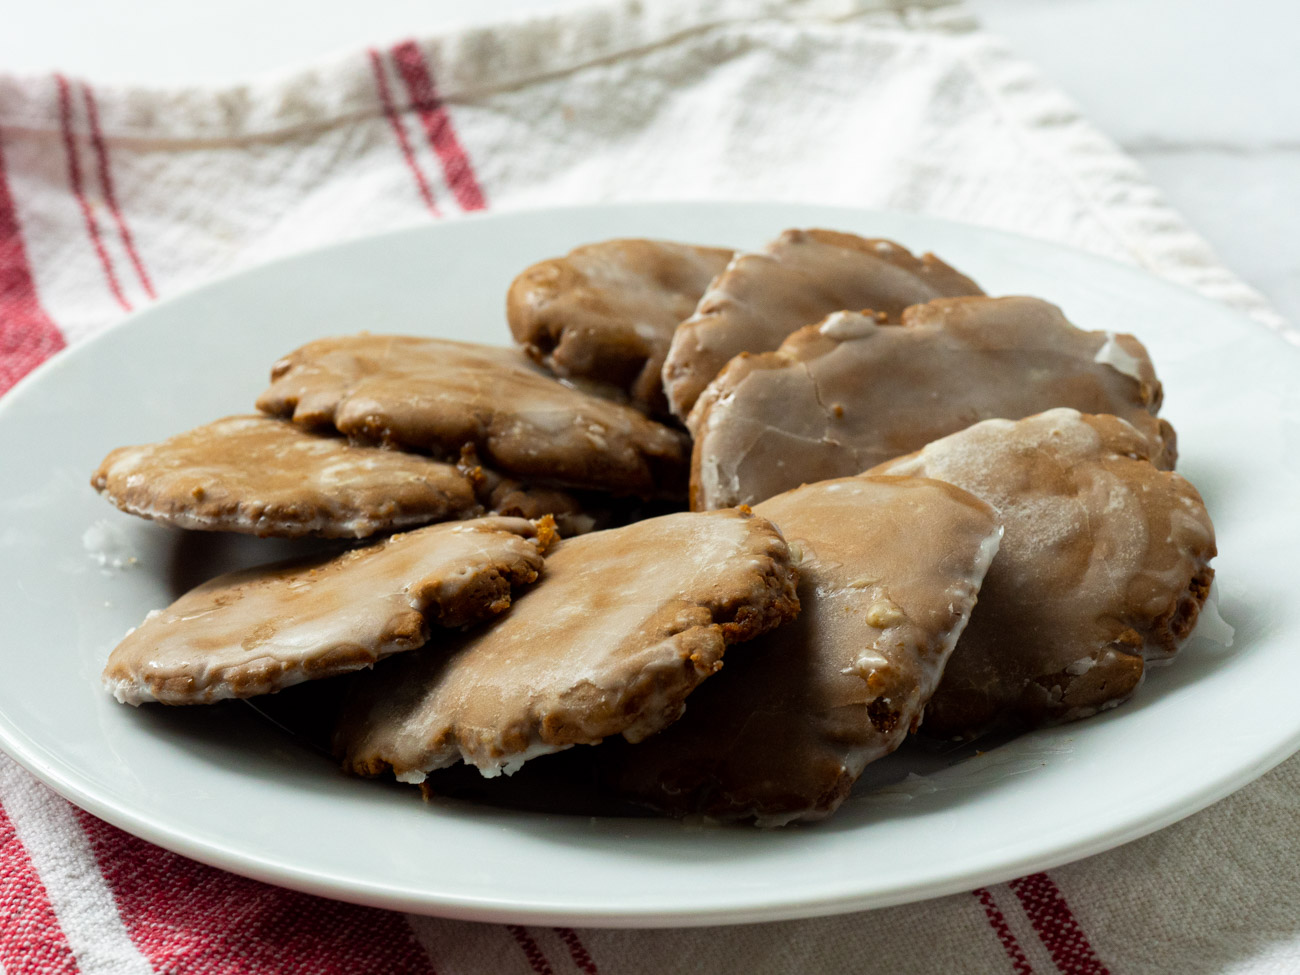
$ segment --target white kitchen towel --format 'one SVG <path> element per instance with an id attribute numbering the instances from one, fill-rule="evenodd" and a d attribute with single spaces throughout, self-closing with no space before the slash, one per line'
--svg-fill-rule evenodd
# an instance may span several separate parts
<path id="1" fill-rule="evenodd" d="M 124 90 L 59 76 L 0 79 L 0 394 L 46 357 L 164 296 L 214 275 L 331 241 L 470 213 L 579 202 L 683 198 L 788 200 L 899 208 L 1037 235 L 1129 262 L 1231 304 L 1294 339 L 1300 335 L 1219 264 L 1126 157 L 1032 69 L 974 26 L 962 7 L 865 0 L 626 2 L 393 44 L 293 74 L 223 90 Z M 996 887 L 900 908 L 826 919 L 740 927 L 639 932 L 465 924 L 359 908 L 275 889 L 196 864 L 128 836 L 67 804 L 0 756 L 0 975 L 35 973 L 604 973 L 699 972 L 1252 973 L 1300 971 L 1300 760 L 1293 760 L 1211 809 L 1114 852 Z"/>

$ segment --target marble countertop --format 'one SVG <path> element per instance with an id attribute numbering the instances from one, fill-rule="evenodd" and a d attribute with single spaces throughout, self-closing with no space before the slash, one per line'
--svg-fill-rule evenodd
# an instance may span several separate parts
<path id="1" fill-rule="evenodd" d="M 1300 233 L 1300 64 L 1295 41 L 1300 34 L 1300 4 L 1281 0 L 965 0 L 986 28 L 1000 35 L 1080 104 L 1091 120 L 1140 161 L 1170 201 L 1214 246 L 1225 263 L 1266 295 L 1293 322 L 1300 322 L 1300 248 L 1291 243 Z M 99 0 L 0 0 L 0 14 L 11 29 L 0 32 L 0 70 L 31 72 L 58 70 L 101 80 L 151 84 L 223 83 L 370 43 L 520 11 L 554 9 L 580 0 L 499 0 L 475 6 L 452 0 L 388 0 L 378 5 L 329 0 L 223 0 L 222 4 L 143 0 L 107 4 Z"/>
<path id="2" fill-rule="evenodd" d="M 1174 207 L 1215 247 L 1224 263 L 1265 294 L 1292 324 L 1300 324 L 1300 122 L 1300 4 L 1282 0 L 966 0 L 986 29 L 1002 36 L 1076 101 L 1091 120 L 1140 161 Z"/>

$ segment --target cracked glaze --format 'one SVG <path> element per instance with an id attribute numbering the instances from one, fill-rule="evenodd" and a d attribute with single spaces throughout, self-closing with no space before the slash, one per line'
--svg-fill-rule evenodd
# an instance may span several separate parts
<path id="1" fill-rule="evenodd" d="M 769 521 L 739 509 L 718 512 L 674 514 L 563 541 L 548 555 L 544 578 L 497 623 L 393 661 L 356 680 L 334 741 L 347 769 L 366 775 L 390 769 L 405 781 L 417 781 L 426 772 L 465 760 L 487 776 L 513 771 L 531 757 L 619 735 L 636 741 L 677 720 L 693 688 L 720 668 L 727 645 L 750 639 L 795 615 L 797 574 L 785 541 Z"/>
<path id="2" fill-rule="evenodd" d="M 815 229 L 786 231 L 761 252 L 738 254 L 702 297 L 693 315 L 678 326 L 664 365 L 663 382 L 673 413 L 686 421 L 698 396 L 732 358 L 742 352 L 760 352 L 776 349 L 789 334 L 836 311 L 871 309 L 896 322 L 906 307 L 940 297 L 983 294 L 975 283 L 930 253 L 917 257 L 896 242 Z"/>
<path id="3" fill-rule="evenodd" d="M 1145 661 L 1169 660 L 1193 628 L 1214 574 L 1207 564 L 1216 553 L 1213 527 L 1198 491 L 1179 474 L 1161 471 L 1149 462 L 1151 446 L 1131 425 L 1113 416 L 1088 416 L 1067 408 L 1016 421 L 988 420 L 871 471 L 942 478 L 967 490 L 998 508 L 1006 528 L 1001 549 L 980 593 L 979 604 L 948 665 L 926 715 L 924 730 L 937 736 L 969 736 L 996 724 L 1032 725 L 1084 717 L 1125 700 L 1141 682 Z"/>
<path id="4" fill-rule="evenodd" d="M 92 486 L 123 511 L 187 529 L 230 531 L 264 536 L 361 538 L 379 532 L 472 516 L 483 512 L 472 479 L 454 465 L 411 454 L 349 444 L 340 437 L 318 435 L 282 420 L 253 415 L 228 417 L 154 444 L 118 448 L 109 454 L 92 477 Z"/>
<path id="5" fill-rule="evenodd" d="M 894 750 L 918 722 L 971 610 L 1002 533 L 990 506 L 948 484 L 919 478 L 855 477 L 809 485 L 775 497 L 754 509 L 779 525 L 792 547 L 801 550 L 800 618 L 759 639 L 748 652 L 696 693 L 683 720 L 640 745 L 615 751 L 609 776 L 621 793 L 678 814 L 700 812 L 719 818 L 755 818 L 762 826 L 823 817 L 835 811 L 867 764 Z"/>
<path id="6" fill-rule="evenodd" d="M 712 279 L 723 270 L 734 254 L 731 250 L 644 239 L 616 239 L 578 247 L 565 256 L 531 265 L 512 282 L 507 299 L 507 316 L 514 337 L 533 358 L 561 377 L 611 384 L 626 393 L 635 405 L 657 415 L 668 411 L 661 378 L 662 365 L 677 325 L 691 314 Z"/>
<path id="7" fill-rule="evenodd" d="M 696 511 L 758 501 L 803 483 L 855 474 L 981 420 L 996 417 L 1015 419 L 1057 406 L 1121 415 L 1172 454 L 1172 430 L 1154 417 L 1162 391 L 1144 347 L 1132 336 L 1083 331 L 1070 324 L 1056 307 L 1038 299 L 969 297 L 937 300 L 907 309 L 901 326 L 883 325 L 873 316 L 841 311 L 790 336 L 778 351 L 734 359 L 698 401 L 691 418 L 696 434 L 692 463 L 691 500 Z"/>
<path id="8" fill-rule="evenodd" d="M 680 432 L 652 421 L 632 407 L 576 390 L 543 373 L 520 350 L 418 337 L 361 334 L 312 342 L 279 361 L 272 370 L 272 386 L 257 400 L 259 409 L 309 427 L 332 426 L 356 440 L 425 451 L 454 460 L 466 448 L 472 448 L 487 465 L 502 473 L 564 485 L 656 498 L 680 493 L 686 464 L 687 440 Z"/>
<path id="9" fill-rule="evenodd" d="M 220 576 L 185 594 L 165 610 L 155 611 L 113 650 L 102 675 L 105 686 L 123 703 L 195 704 L 269 693 L 300 682 L 361 669 L 389 655 L 421 646 L 428 637 L 431 624 L 453 628 L 503 611 L 510 605 L 513 587 L 533 582 L 542 566 L 542 555 L 555 534 L 549 518 L 537 523 L 511 518 L 487 518 L 429 526 L 335 556 L 263 566 Z"/>

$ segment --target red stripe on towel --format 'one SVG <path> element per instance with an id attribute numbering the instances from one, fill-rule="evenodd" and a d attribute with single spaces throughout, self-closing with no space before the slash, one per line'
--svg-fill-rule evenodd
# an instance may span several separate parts
<path id="1" fill-rule="evenodd" d="M 7 975 L 62 975 L 79 971 L 75 957 L 64 935 L 42 882 L 4 809 L 0 806 L 0 966 Z"/>
<path id="2" fill-rule="evenodd" d="M 23 240 L 21 228 L 6 176 L 2 140 L 0 138 L 0 395 L 4 394 L 26 374 L 66 345 L 64 338 L 40 304 Z"/>
<path id="3" fill-rule="evenodd" d="M 163 850 L 80 811 L 76 813 L 131 939 L 156 970 L 171 975 L 246 975 L 263 972 L 279 975 L 436 975 L 429 961 L 402 914 L 337 902 L 267 885 L 215 869 Z"/>
<path id="4" fill-rule="evenodd" d="M 378 52 L 372 48 L 369 52 L 377 90 L 385 116 L 389 120 L 403 157 L 414 178 L 420 197 L 433 215 L 437 216 L 441 215 L 426 177 L 415 156 L 400 116 L 396 110 L 382 60 Z"/>
<path id="5" fill-rule="evenodd" d="M 1046 873 L 1038 873 L 1011 881 L 1008 885 L 1018 898 L 1031 924 L 1062 975 L 1110 975 L 1108 968 L 1100 961 L 1070 909 L 1061 891 Z"/>
<path id="6" fill-rule="evenodd" d="M 63 140 L 68 163 L 69 184 L 82 212 L 86 230 L 102 266 L 109 289 L 123 310 L 130 311 L 132 307 L 121 288 L 110 257 L 104 244 L 97 220 L 85 194 L 77 148 L 72 126 L 72 108 L 70 87 L 63 75 L 55 75 L 59 93 L 60 117 Z"/>
<path id="7" fill-rule="evenodd" d="M 1002 945 L 1011 963 L 1012 969 L 1017 975 L 1033 975 L 1033 969 L 992 895 L 986 888 L 980 888 L 972 892 L 979 901 L 998 940 Z"/>
<path id="8" fill-rule="evenodd" d="M 392 50 L 392 56 L 421 120 L 430 144 L 441 162 L 447 182 L 460 207 L 466 211 L 486 209 L 486 201 L 467 154 L 455 132 L 448 112 L 436 89 L 433 78 L 420 48 L 413 40 L 396 45 Z"/>
<path id="9" fill-rule="evenodd" d="M 99 177 L 105 199 L 115 223 L 117 230 L 143 289 L 150 299 L 156 299 L 157 295 L 137 249 L 134 240 L 118 204 L 111 176 L 110 160 L 100 124 L 96 102 L 91 87 L 83 81 L 81 88 L 91 130 L 92 145 L 96 156 Z"/>
<path id="10" fill-rule="evenodd" d="M 576 967 L 587 975 L 600 975 L 597 966 L 575 931 L 569 928 L 554 928 L 555 932 L 565 944 Z"/>
<path id="11" fill-rule="evenodd" d="M 507 930 L 519 945 L 534 972 L 538 975 L 555 975 L 544 953 L 524 927 L 516 925 L 506 925 Z"/>

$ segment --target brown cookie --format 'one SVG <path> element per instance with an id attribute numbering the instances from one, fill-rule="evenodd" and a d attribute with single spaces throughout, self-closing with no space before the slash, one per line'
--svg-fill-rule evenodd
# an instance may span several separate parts
<path id="1" fill-rule="evenodd" d="M 664 363 L 663 382 L 672 413 L 686 420 L 698 396 L 736 354 L 775 350 L 789 334 L 836 311 L 871 309 L 896 322 L 906 307 L 940 297 L 983 294 L 977 285 L 930 253 L 917 257 L 897 243 L 824 230 L 787 230 L 761 252 L 737 255 L 702 297 L 693 315 L 680 323 Z"/>
<path id="2" fill-rule="evenodd" d="M 123 703 L 195 704 L 265 694 L 305 681 L 362 669 L 387 656 L 419 647 L 428 639 L 431 626 L 456 627 L 504 611 L 511 603 L 512 589 L 534 581 L 542 567 L 542 555 L 555 536 L 550 520 L 533 523 L 521 519 L 488 518 L 430 526 L 338 555 L 265 566 L 219 576 L 189 592 L 166 609 L 153 613 L 114 649 L 103 672 L 104 685 Z"/>
<path id="3" fill-rule="evenodd" d="M 360 442 L 401 447 L 452 459 L 471 446 L 485 463 L 504 474 L 568 486 L 650 497 L 680 495 L 685 487 L 688 445 L 682 433 L 648 419 L 634 408 L 570 388 L 542 372 L 518 350 L 416 337 L 361 334 L 312 342 L 279 361 L 272 370 L 272 386 L 257 400 L 259 409 L 309 427 L 331 426 Z"/>
<path id="4" fill-rule="evenodd" d="M 926 713 L 923 731 L 940 737 L 970 736 L 996 725 L 1032 726 L 1084 717 L 1123 701 L 1140 684 L 1146 660 L 1168 660 L 1192 630 L 1214 574 L 1208 563 L 1216 553 L 1213 527 L 1197 490 L 1178 474 L 1161 471 L 1150 462 L 1151 443 L 1129 424 L 1113 416 L 1087 416 L 1066 408 L 1017 421 L 989 420 L 935 442 L 916 453 L 881 465 L 870 472 L 935 477 L 957 485 L 993 504 L 1003 517 L 1005 532 L 1000 552 L 986 579 L 976 609 Z"/>
<path id="5" fill-rule="evenodd" d="M 578 247 L 564 257 L 543 261 L 528 268 L 512 282 L 507 299 L 508 320 L 514 337 L 533 358 L 561 377 L 611 384 L 626 393 L 635 405 L 655 415 L 668 412 L 661 379 L 662 364 L 677 325 L 691 314 L 712 279 L 723 270 L 733 255 L 731 250 L 644 239 L 616 239 Z"/>
<path id="6" fill-rule="evenodd" d="M 352 538 L 478 515 L 484 510 L 471 479 L 454 465 L 407 453 L 353 445 L 336 436 L 322 436 L 281 420 L 256 415 L 228 417 L 154 444 L 118 448 L 108 455 L 92 477 L 92 486 L 123 511 L 183 528 L 235 532 L 261 536 Z"/>
<path id="7" fill-rule="evenodd" d="M 356 680 L 334 742 L 347 770 L 372 776 L 391 768 L 400 780 L 418 782 L 430 771 L 464 760 L 488 776 L 513 771 L 532 757 L 620 735 L 635 742 L 678 719 L 688 693 L 720 668 L 727 645 L 750 639 L 795 616 L 799 605 L 795 592 L 798 576 L 783 538 L 771 523 L 740 508 L 703 514 L 679 513 L 560 542 L 548 557 L 543 580 L 495 624 L 391 662 Z"/>
<path id="8" fill-rule="evenodd" d="M 1154 417 L 1163 395 L 1145 348 L 1132 336 L 1074 328 L 1055 305 L 1030 297 L 941 299 L 906 309 L 901 325 L 881 325 L 873 316 L 842 311 L 792 334 L 776 352 L 736 357 L 697 400 L 690 425 L 695 432 L 690 499 L 696 511 L 756 502 L 806 482 L 855 474 L 989 417 L 1016 419 L 1058 406 L 1122 416 L 1154 440 L 1172 467 L 1173 431 Z"/>
<path id="9" fill-rule="evenodd" d="M 922 478 L 856 477 L 811 484 L 770 499 L 754 509 L 780 526 L 793 550 L 800 550 L 800 618 L 760 639 L 692 697 L 683 719 L 639 745 L 609 750 L 605 775 L 619 793 L 673 814 L 701 813 L 721 819 L 755 819 L 760 825 L 779 825 L 798 819 L 819 819 L 835 811 L 867 764 L 894 750 L 918 722 L 975 602 L 979 586 L 997 549 L 1001 529 L 990 506 L 947 484 Z"/>
<path id="10" fill-rule="evenodd" d="M 633 498 L 620 498 L 592 492 L 571 492 L 517 481 L 484 473 L 484 503 L 493 514 L 534 519 L 549 514 L 554 518 L 559 535 L 565 538 L 594 531 L 624 526 L 651 517 L 686 510 L 685 503 L 667 500 L 646 501 Z"/>
<path id="11" fill-rule="evenodd" d="M 553 517 L 561 537 L 568 537 L 608 526 L 608 509 L 613 500 L 607 496 L 583 492 L 582 496 L 562 489 L 527 482 L 499 474 L 481 465 L 473 448 L 468 447 L 462 450 L 458 465 L 459 471 L 469 479 L 487 512 L 491 514 L 532 520 L 548 515 Z"/>

